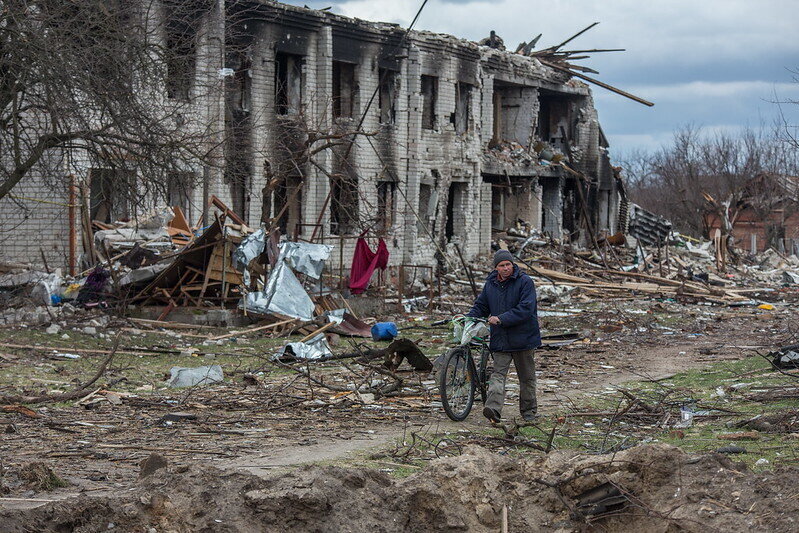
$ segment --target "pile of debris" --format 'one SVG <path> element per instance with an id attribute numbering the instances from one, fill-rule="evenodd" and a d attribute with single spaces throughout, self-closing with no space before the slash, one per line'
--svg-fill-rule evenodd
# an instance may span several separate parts
<path id="1" fill-rule="evenodd" d="M 603 237 L 592 250 L 553 238 L 533 228 L 523 220 L 519 220 L 503 231 L 494 232 L 493 249 L 508 249 L 518 260 L 517 264 L 535 279 L 539 301 L 563 302 L 578 296 L 586 299 L 636 296 L 723 305 L 768 305 L 769 301 L 795 297 L 787 288 L 799 284 L 799 258 L 770 250 L 756 258 L 742 256 L 738 264 L 727 264 L 719 258 L 713 242 L 695 239 L 673 231 L 668 221 L 654 219 L 645 224 L 638 222 L 628 235 L 620 234 Z M 468 305 L 471 296 L 468 291 L 473 279 L 480 280 L 492 270 L 487 257 L 481 262 L 474 262 L 466 272 L 465 267 L 453 269 L 444 276 L 446 297 L 440 301 L 455 307 Z"/>
<path id="2" fill-rule="evenodd" d="M 484 157 L 490 157 L 496 162 L 515 164 L 520 164 L 525 166 L 529 166 L 533 164 L 538 164 L 539 160 L 535 153 L 527 149 L 519 143 L 511 141 L 503 141 L 489 144 L 489 150 Z"/>

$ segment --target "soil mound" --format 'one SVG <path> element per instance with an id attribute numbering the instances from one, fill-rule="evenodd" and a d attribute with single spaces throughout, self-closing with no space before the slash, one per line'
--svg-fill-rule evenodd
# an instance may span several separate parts
<path id="1" fill-rule="evenodd" d="M 509 531 L 577 531 L 591 524 L 607 531 L 747 531 L 752 530 L 795 531 L 799 508 L 795 493 L 796 468 L 766 473 L 754 473 L 718 454 L 691 456 L 666 445 L 648 445 L 605 456 L 591 456 L 561 451 L 535 460 L 521 460 L 470 447 L 463 455 L 435 460 L 423 472 L 398 480 L 376 470 L 318 466 L 307 466 L 266 478 L 203 467 L 179 471 L 165 467 L 140 480 L 136 490 L 114 498 L 81 497 L 28 510 L 0 512 L 4 531 L 176 531 L 291 531 L 314 532 L 497 531 L 507 519 Z"/>

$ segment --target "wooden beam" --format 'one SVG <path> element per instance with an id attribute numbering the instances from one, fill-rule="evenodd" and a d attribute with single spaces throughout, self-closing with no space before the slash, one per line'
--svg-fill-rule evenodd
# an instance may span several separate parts
<path id="1" fill-rule="evenodd" d="M 571 74 L 573 76 L 584 80 L 599 86 L 620 95 L 647 106 L 651 107 L 655 105 L 654 103 L 617 88 L 595 79 L 573 71 L 568 68 L 558 65 L 540 58 L 538 58 L 541 63 L 554 69 Z"/>

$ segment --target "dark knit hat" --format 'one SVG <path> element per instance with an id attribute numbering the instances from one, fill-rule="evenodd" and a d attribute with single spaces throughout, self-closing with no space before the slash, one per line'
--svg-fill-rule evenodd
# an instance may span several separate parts
<path id="1" fill-rule="evenodd" d="M 508 250 L 501 249 L 494 253 L 493 266 L 496 268 L 497 265 L 503 261 L 509 261 L 513 263 L 514 259 L 512 255 Z"/>

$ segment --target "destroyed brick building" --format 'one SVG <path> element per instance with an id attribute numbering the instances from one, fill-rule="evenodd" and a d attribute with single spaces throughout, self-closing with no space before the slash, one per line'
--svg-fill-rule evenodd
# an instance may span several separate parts
<path id="1" fill-rule="evenodd" d="M 729 213 L 734 243 L 737 248 L 753 255 L 764 252 L 770 247 L 787 255 L 799 253 L 799 205 L 796 200 L 799 190 L 799 177 L 765 172 L 751 179 L 743 186 L 739 201 L 730 206 Z M 704 217 L 710 239 L 723 226 L 717 212 L 707 212 Z"/>
<path id="2" fill-rule="evenodd" d="M 190 222 L 199 220 L 212 195 L 222 200 L 251 227 L 277 215 L 284 235 L 333 245 L 332 263 L 349 265 L 357 235 L 385 238 L 392 264 L 435 265 L 437 250 L 448 256 L 448 246 L 458 244 L 467 260 L 490 250 L 493 232 L 503 231 L 520 221 L 553 237 L 576 240 L 618 232 L 620 185 L 610 166 L 605 139 L 588 86 L 532 57 L 506 50 L 493 40 L 482 45 L 447 35 L 405 29 L 391 24 L 368 22 L 271 1 L 210 2 L 190 24 L 178 31 L 165 20 L 162 36 L 166 45 L 184 49 L 191 59 L 169 67 L 163 90 L 167 106 L 170 99 L 188 100 L 213 131 L 226 132 L 219 166 L 197 166 L 175 174 L 162 195 L 148 193 L 147 204 L 181 206 Z M 5 260 L 37 263 L 44 256 L 51 266 L 75 265 L 80 254 L 81 210 L 88 209 L 90 218 L 105 222 L 132 217 L 128 199 L 114 193 L 116 182 L 134 178 L 76 153 L 63 168 L 40 169 L 0 202 L 0 249 Z M 298 160 L 296 153 L 318 131 L 354 139 Z M 88 206 L 78 206 L 81 187 L 86 193 Z M 197 88 L 215 84 L 221 90 L 201 91 Z"/>

